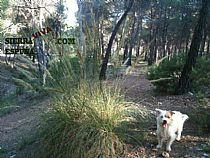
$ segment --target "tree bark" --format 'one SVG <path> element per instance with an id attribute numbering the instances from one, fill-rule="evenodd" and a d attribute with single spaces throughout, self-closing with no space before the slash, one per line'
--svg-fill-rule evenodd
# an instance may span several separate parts
<path id="1" fill-rule="evenodd" d="M 187 35 L 185 47 L 185 52 L 187 55 L 189 48 L 188 48 L 190 37 L 190 35 Z"/>
<path id="2" fill-rule="evenodd" d="M 209 53 L 210 47 L 210 40 L 208 40 L 207 49 L 207 53 L 206 57 L 209 58 L 210 58 L 210 51 Z"/>
<path id="3" fill-rule="evenodd" d="M 202 39 L 202 32 L 205 26 L 207 16 L 208 12 L 208 8 L 209 0 L 203 0 L 202 3 L 202 8 L 200 9 L 199 18 L 196 26 L 194 32 L 190 48 L 187 59 L 182 72 L 181 75 L 176 91 L 177 94 L 181 94 L 185 93 L 189 90 L 190 86 L 190 76 L 192 69 L 195 65 L 197 56 L 198 56 L 199 47 L 201 43 Z"/>
<path id="4" fill-rule="evenodd" d="M 102 58 L 100 59 L 103 59 L 105 54 L 104 45 L 104 37 L 102 29 L 103 31 L 103 22 L 100 27 L 100 36 L 101 50 L 101 56 Z"/>
<path id="5" fill-rule="evenodd" d="M 149 48 L 148 61 L 148 65 L 152 65 L 154 61 L 154 57 L 153 46 L 154 41 L 153 40 L 153 30 L 154 32 L 153 28 L 153 24 L 151 21 L 150 28 L 149 41 L 150 41 Z M 153 20 L 153 9 L 151 6 L 150 13 L 150 18 L 152 22 Z"/>
<path id="6" fill-rule="evenodd" d="M 200 48 L 200 53 L 201 57 L 203 54 L 205 49 L 205 45 L 207 37 L 207 31 L 208 27 L 207 29 L 207 24 L 205 24 L 203 32 L 203 37 Z"/>
<path id="7" fill-rule="evenodd" d="M 108 47 L 107 47 L 105 56 L 103 60 L 102 67 L 101 65 L 101 70 L 99 76 L 99 80 L 105 80 L 106 78 L 107 62 L 108 64 L 109 57 L 111 53 L 111 50 L 113 42 L 118 30 L 119 30 L 120 26 L 126 17 L 132 6 L 134 2 L 134 0 L 130 0 L 130 1 L 127 8 L 124 13 L 119 20 L 115 26 L 111 36 L 109 40 Z"/>
<path id="8" fill-rule="evenodd" d="M 210 37 L 208 37 L 207 49 L 207 53 L 206 58 L 210 58 Z"/>
<path id="9" fill-rule="evenodd" d="M 133 12 L 133 17 L 134 19 L 132 27 L 131 33 L 130 37 L 131 36 L 130 40 L 130 44 L 128 56 L 128 63 L 127 61 L 126 66 L 131 66 L 132 64 L 131 65 L 132 51 L 134 46 L 135 40 L 136 35 L 137 31 L 135 33 L 135 29 L 136 19 L 135 12 Z"/>
<path id="10" fill-rule="evenodd" d="M 167 56 L 166 48 L 167 42 L 167 36 L 168 24 L 167 19 L 168 21 L 167 14 L 167 6 L 165 6 L 164 15 L 164 24 L 162 36 L 162 41 L 163 41 L 162 45 L 163 57 Z"/>
<path id="11" fill-rule="evenodd" d="M 124 64 L 127 58 L 128 54 L 128 45 L 129 44 L 125 43 L 123 56 L 123 60 L 122 64 Z"/>
<path id="12" fill-rule="evenodd" d="M 138 44 L 137 48 L 136 48 L 136 57 L 139 57 L 140 54 L 140 46 L 139 46 L 140 44 Z M 140 43 L 140 42 L 139 42 Z"/>

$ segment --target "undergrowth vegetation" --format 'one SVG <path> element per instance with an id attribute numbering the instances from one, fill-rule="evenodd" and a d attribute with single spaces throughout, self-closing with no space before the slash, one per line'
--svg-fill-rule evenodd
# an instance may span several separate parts
<path id="1" fill-rule="evenodd" d="M 136 122 L 135 115 L 141 115 L 143 120 L 144 113 L 137 110 L 137 107 L 133 106 L 128 103 L 124 102 L 122 97 L 117 89 L 105 89 L 101 90 L 100 86 L 96 84 L 90 84 L 82 83 L 76 88 L 74 92 L 69 95 L 66 95 L 61 98 L 55 100 L 53 104 L 53 108 L 45 117 L 45 122 L 43 127 L 45 127 L 42 132 L 43 140 L 42 147 L 43 151 L 41 155 L 44 157 L 79 157 L 88 157 L 92 158 L 99 157 L 123 157 L 126 152 L 126 147 L 122 139 L 122 131 L 118 129 L 125 123 L 130 124 Z"/>
<path id="2" fill-rule="evenodd" d="M 182 54 L 178 54 L 180 55 L 173 56 L 170 60 L 168 59 L 164 59 L 159 65 L 155 65 L 149 69 L 148 75 L 148 79 L 156 86 L 156 90 L 162 92 L 170 93 L 171 94 L 175 93 L 176 86 L 178 85 L 179 78 L 180 78 L 183 67 L 186 60 L 186 56 Z M 190 78 L 192 82 L 191 87 L 191 92 L 192 92 L 199 95 L 203 94 L 203 96 L 210 96 L 210 69 L 209 64 L 210 66 L 210 62 L 209 58 L 203 57 L 198 57 L 196 64 L 193 69 Z"/>
<path id="3" fill-rule="evenodd" d="M 9 96 L 0 98 L 0 117 L 18 108 L 20 107 L 16 105 L 17 99 L 15 95 L 16 94 L 10 94 Z"/>
<path id="4" fill-rule="evenodd" d="M 193 90 L 194 92 L 198 92 L 204 95 L 204 97 L 210 97 L 210 65 L 210 58 L 203 57 L 199 57 L 201 58 L 198 58 L 197 62 L 194 69 L 193 69 L 192 73 L 191 78 L 193 82 L 192 87 L 193 85 Z"/>
<path id="5" fill-rule="evenodd" d="M 51 63 L 48 71 L 47 84 L 43 87 L 44 91 L 51 93 L 53 97 L 50 110 L 44 114 L 42 122 L 36 136 L 35 140 L 39 140 L 39 146 L 35 150 L 40 152 L 35 152 L 35 157 L 40 157 L 65 158 L 70 157 L 79 158 L 84 157 L 93 158 L 98 157 L 102 158 L 115 157 L 125 157 L 127 149 L 125 144 L 128 142 L 138 143 L 142 141 L 144 137 L 144 132 L 143 127 L 145 118 L 149 118 L 148 112 L 146 109 L 140 108 L 129 102 L 125 102 L 124 97 L 117 86 L 109 86 L 93 79 L 84 78 L 79 60 L 77 58 L 67 57 Z"/>
<path id="6" fill-rule="evenodd" d="M 209 123 L 210 115 L 210 108 L 208 107 L 201 107 L 197 109 L 195 113 L 190 114 L 190 117 L 191 119 L 195 124 L 196 125 L 198 126 L 198 133 L 201 134 L 208 134 L 206 135 L 210 136 L 210 121 Z"/>
<path id="7" fill-rule="evenodd" d="M 155 65 L 150 68 L 148 72 L 148 79 L 156 86 L 156 90 L 163 92 L 169 93 L 171 94 L 175 92 L 175 89 L 178 83 L 179 77 L 180 79 L 181 72 L 183 68 L 185 61 L 185 56 L 183 55 L 174 55 L 170 60 L 167 58 L 164 59 L 159 65 Z"/>

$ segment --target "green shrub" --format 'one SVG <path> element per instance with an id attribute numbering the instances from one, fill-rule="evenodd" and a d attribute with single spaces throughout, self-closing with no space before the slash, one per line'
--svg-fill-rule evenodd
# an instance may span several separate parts
<path id="1" fill-rule="evenodd" d="M 179 79 L 181 75 L 181 72 L 185 63 L 186 59 L 185 55 L 180 54 L 182 55 L 175 56 L 170 59 L 171 60 L 165 59 L 158 65 L 155 65 L 149 69 L 148 74 L 148 79 L 155 85 L 157 90 L 161 92 L 172 93 L 172 95 L 175 91 L 175 89 L 178 84 Z M 198 57 L 195 65 L 190 76 L 190 80 L 192 81 L 191 88 L 190 90 L 194 93 L 196 93 L 200 95 L 201 94 L 204 96 L 210 96 L 210 60 L 204 57 Z"/>
<path id="2" fill-rule="evenodd" d="M 66 95 L 61 98 L 55 100 L 53 104 L 53 109 L 45 116 L 46 120 L 42 127 L 43 128 L 41 148 L 39 150 L 43 151 L 39 157 L 63 158 L 70 157 L 78 158 L 83 157 L 93 158 L 98 157 L 104 158 L 111 157 L 123 157 L 126 151 L 126 148 L 121 138 L 123 133 L 120 129 L 127 123 L 130 124 L 134 123 L 137 116 L 143 118 L 144 114 L 140 109 L 123 101 L 123 96 L 121 96 L 119 90 L 107 88 L 100 89 L 102 88 L 97 84 L 88 84 L 84 82 L 70 95 Z M 141 135 L 140 131 L 137 135 Z M 128 133 L 124 133 L 125 136 Z"/>
<path id="3" fill-rule="evenodd" d="M 164 59 L 159 65 L 155 65 L 150 68 L 148 72 L 148 79 L 155 85 L 157 90 L 161 92 L 174 93 L 180 77 L 184 64 L 185 60 L 185 56 L 182 54 L 180 54 L 173 57 L 169 60 L 168 58 Z"/>
<path id="4" fill-rule="evenodd" d="M 199 57 L 197 61 L 195 67 L 192 72 L 191 77 L 193 82 L 192 87 L 193 85 L 193 90 L 196 92 L 202 93 L 205 96 L 210 97 L 210 59 L 205 57 Z"/>
<path id="5" fill-rule="evenodd" d="M 208 107 L 199 107 L 195 112 L 190 115 L 190 117 L 195 124 L 196 125 L 198 126 L 198 133 L 201 134 L 208 134 L 210 137 L 210 121 L 209 123 L 210 117 L 210 108 Z"/>

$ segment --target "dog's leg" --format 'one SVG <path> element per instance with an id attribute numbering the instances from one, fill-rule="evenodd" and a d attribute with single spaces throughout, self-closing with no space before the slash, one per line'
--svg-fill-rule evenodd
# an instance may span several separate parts
<path id="1" fill-rule="evenodd" d="M 183 130 L 183 126 L 185 121 L 189 118 L 188 115 L 184 114 L 182 114 L 182 124 L 181 122 L 177 130 L 177 135 L 176 139 L 178 142 L 181 138 L 181 134 Z"/>
<path id="2" fill-rule="evenodd" d="M 170 138 L 167 143 L 166 147 L 166 151 L 169 151 L 170 153 L 171 149 L 171 146 L 175 139 L 175 137 L 170 137 Z"/>
<path id="3" fill-rule="evenodd" d="M 181 135 L 183 128 L 179 128 L 177 131 L 177 135 L 176 139 L 178 142 L 181 138 Z"/>
<path id="4" fill-rule="evenodd" d="M 164 141 L 163 138 L 161 138 L 160 134 L 157 134 L 158 142 L 157 148 L 162 148 L 163 142 Z"/>

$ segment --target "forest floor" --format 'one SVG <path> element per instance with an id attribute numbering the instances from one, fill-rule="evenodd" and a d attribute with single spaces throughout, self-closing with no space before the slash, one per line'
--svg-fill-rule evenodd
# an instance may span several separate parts
<path id="1" fill-rule="evenodd" d="M 25 151 L 20 154 L 20 149 L 22 145 L 19 145 L 27 141 L 25 136 L 32 135 L 39 124 L 40 119 L 40 115 L 47 111 L 50 106 L 49 98 L 44 98 L 40 101 L 37 101 L 38 98 L 32 98 L 29 96 L 19 96 L 20 99 L 16 104 L 21 107 L 11 112 L 0 117 L 0 158 L 31 158 L 27 156 L 23 157 L 23 153 L 28 151 Z M 150 110 L 154 110 L 155 108 L 175 110 L 180 111 L 183 113 L 190 115 L 195 112 L 196 108 L 198 108 L 198 103 L 194 97 L 186 95 L 177 96 L 167 95 L 159 95 L 154 92 L 154 88 L 151 84 L 146 78 L 145 71 L 145 65 L 141 65 L 131 69 L 131 73 L 130 73 L 121 78 L 117 80 L 113 79 L 107 81 L 112 84 L 120 84 L 122 89 L 126 92 L 126 100 L 134 102 L 141 107 L 145 107 Z M 204 148 L 210 146 L 210 139 L 207 137 L 199 133 L 199 129 L 191 119 L 190 119 L 185 122 L 182 138 L 179 142 L 174 142 L 172 146 L 172 152 L 170 153 L 170 157 L 177 158 L 205 158 L 210 157 L 210 153 L 204 150 Z M 162 157 L 161 155 L 164 150 L 157 151 L 155 147 L 157 143 L 155 131 L 156 131 L 156 124 L 155 115 L 153 119 L 147 129 L 148 134 L 144 141 L 143 141 L 141 145 L 134 145 L 128 144 L 129 151 L 128 158 L 155 158 Z M 0 65 L 0 71 L 1 75 L 10 76 L 12 72 L 8 70 Z M 11 89 L 7 87 L 9 83 L 4 82 L 0 79 L 1 85 L 5 85 L 6 89 Z M 5 92 L 5 88 L 0 88 L 0 94 Z"/>
<path id="2" fill-rule="evenodd" d="M 131 70 L 131 73 L 127 74 L 123 79 L 112 82 L 121 82 L 121 87 L 126 93 L 126 100 L 133 102 L 141 107 L 145 107 L 150 110 L 154 111 L 155 107 L 156 108 L 167 110 L 174 110 L 179 111 L 188 115 L 189 116 L 196 117 L 192 115 L 196 110 L 199 106 L 199 104 L 195 97 L 188 95 L 161 95 L 155 92 L 155 88 L 146 77 L 145 71 L 146 65 L 141 65 L 136 67 Z M 210 157 L 210 153 L 203 150 L 206 147 L 210 147 L 210 138 L 201 134 L 198 127 L 190 118 L 185 122 L 181 140 L 179 142 L 177 141 L 172 144 L 172 150 L 169 154 L 171 158 L 201 158 Z M 130 145 L 130 149 L 129 158 L 161 158 L 164 151 L 164 149 L 157 151 L 155 147 L 156 147 L 157 143 L 156 132 L 156 121 L 155 116 L 153 116 L 154 120 L 149 124 L 147 131 L 149 131 L 147 138 L 144 141 L 141 146 L 134 146 Z"/>

